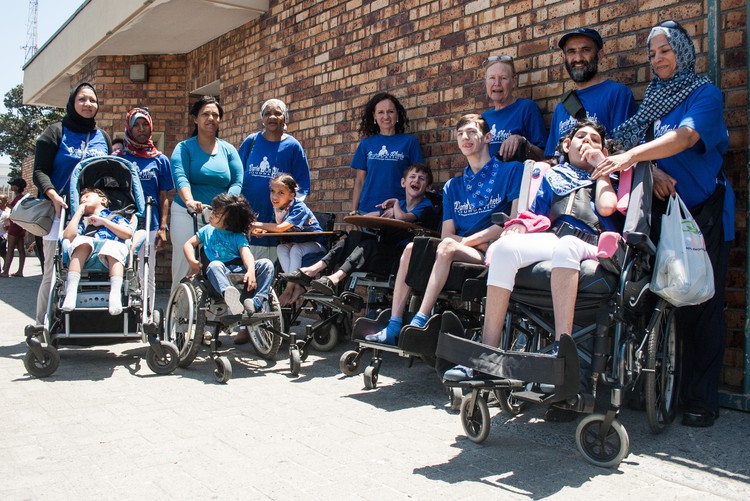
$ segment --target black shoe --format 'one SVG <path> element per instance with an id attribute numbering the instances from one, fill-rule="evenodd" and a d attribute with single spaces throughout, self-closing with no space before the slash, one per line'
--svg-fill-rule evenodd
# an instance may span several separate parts
<path id="1" fill-rule="evenodd" d="M 280 273 L 278 277 L 282 278 L 288 282 L 295 283 L 306 287 L 310 286 L 311 281 L 312 282 L 313 278 L 303 273 L 299 268 L 293 272 L 289 273 Z"/>
<path id="2" fill-rule="evenodd" d="M 327 277 L 323 277 L 311 281 L 310 285 L 313 290 L 323 295 L 332 296 L 336 295 L 335 291 L 336 285 Z"/>
<path id="3" fill-rule="evenodd" d="M 701 410 L 688 410 L 683 413 L 682 421 L 682 425 L 692 427 L 709 427 L 713 425 L 718 413 L 716 412 Z"/>
<path id="4" fill-rule="evenodd" d="M 552 406 L 546 411 L 544 416 L 544 420 L 548 422 L 570 422 L 575 420 L 579 417 L 579 413 L 575 411 Z"/>

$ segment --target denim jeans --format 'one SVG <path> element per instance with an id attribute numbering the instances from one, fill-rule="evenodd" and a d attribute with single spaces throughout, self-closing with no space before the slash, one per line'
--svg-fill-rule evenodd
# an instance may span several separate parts
<path id="1" fill-rule="evenodd" d="M 223 295 L 226 288 L 232 285 L 227 276 L 230 273 L 245 273 L 246 269 L 243 265 L 235 264 L 226 264 L 220 261 L 213 261 L 209 263 L 206 272 L 206 276 L 214 289 Z M 275 272 L 273 263 L 268 259 L 259 259 L 255 261 L 255 271 L 257 287 L 253 296 L 264 300 L 268 300 L 270 290 L 274 277 Z"/>

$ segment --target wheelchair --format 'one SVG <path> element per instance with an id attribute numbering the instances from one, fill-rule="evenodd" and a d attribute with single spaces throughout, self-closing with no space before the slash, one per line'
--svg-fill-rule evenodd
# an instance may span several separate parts
<path id="1" fill-rule="evenodd" d="M 215 365 L 213 374 L 217 383 L 226 383 L 232 378 L 232 366 L 228 357 L 219 351 L 220 345 L 218 338 L 221 333 L 230 332 L 241 325 L 247 327 L 250 337 L 250 341 L 256 354 L 265 360 L 273 360 L 279 349 L 284 332 L 284 321 L 279 303 L 273 287 L 269 291 L 269 311 L 255 313 L 251 316 L 231 314 L 222 296 L 216 292 L 203 272 L 190 279 L 184 279 L 171 293 L 167 305 L 165 321 L 165 338 L 175 345 L 178 352 L 176 365 L 181 368 L 187 368 L 193 363 L 202 345 L 209 346 L 209 357 Z M 189 210 L 193 218 L 196 234 L 198 229 L 198 216 L 207 221 L 210 214 L 210 207 L 200 214 Z M 230 281 L 236 285 L 242 282 L 245 274 L 229 274 Z M 207 265 L 205 255 L 201 253 L 201 261 Z"/>
<path id="2" fill-rule="evenodd" d="M 545 261 L 519 270 L 509 306 L 501 346 L 495 349 L 467 339 L 465 327 L 457 317 L 448 313 L 442 316 L 437 352 L 439 358 L 475 369 L 485 376 L 481 379 L 458 382 L 443 381 L 447 387 L 469 394 L 461 401 L 461 422 L 468 438 L 479 444 L 489 436 L 490 420 L 487 402 L 493 393 L 505 413 L 516 416 L 531 404 L 557 407 L 587 415 L 578 424 L 575 437 L 578 450 L 592 464 L 602 467 L 617 467 L 628 454 L 630 446 L 627 430 L 616 418 L 628 397 L 642 397 L 651 431 L 660 434 L 675 417 L 680 374 L 679 365 L 681 344 L 676 332 L 675 308 L 649 291 L 655 246 L 649 239 L 651 182 L 650 163 L 633 166 L 633 183 L 624 231 L 624 247 L 614 260 L 582 261 L 572 337 L 562 336 L 557 356 L 548 356 L 555 335 L 550 286 L 551 262 Z M 481 297 L 484 284 L 468 282 L 465 287 L 469 294 Z M 610 393 L 604 412 L 596 412 L 597 395 Z"/>
<path id="3" fill-rule="evenodd" d="M 109 278 L 107 268 L 97 261 L 83 269 L 75 309 L 65 313 L 61 308 L 65 293 L 67 276 L 67 262 L 66 241 L 62 238 L 64 223 L 60 223 L 57 235 L 58 243 L 53 261 L 54 273 L 44 324 L 26 326 L 25 332 L 28 349 L 24 357 L 24 364 L 28 373 L 39 378 L 52 375 L 59 366 L 60 358 L 57 348 L 63 345 L 103 345 L 129 341 L 149 342 L 146 358 L 148 367 L 157 374 L 169 374 L 177 367 L 178 351 L 173 344 L 163 339 L 163 313 L 158 309 L 151 311 L 147 306 L 153 299 L 148 297 L 148 290 L 143 277 L 148 277 L 148 268 L 151 264 L 149 246 L 143 244 L 148 234 L 152 207 L 156 204 L 152 199 L 144 200 L 137 166 L 120 157 L 104 156 L 85 159 L 78 164 L 71 175 L 70 211 L 74 213 L 79 203 L 81 191 L 85 188 L 98 188 L 106 194 L 112 212 L 130 219 L 134 214 L 145 222 L 145 229 L 136 231 L 128 243 L 129 254 L 125 267 L 122 287 L 123 313 L 113 317 L 108 311 Z M 143 270 L 139 270 L 138 253 L 144 253 Z M 60 221 L 66 221 L 66 211 L 62 210 Z"/>

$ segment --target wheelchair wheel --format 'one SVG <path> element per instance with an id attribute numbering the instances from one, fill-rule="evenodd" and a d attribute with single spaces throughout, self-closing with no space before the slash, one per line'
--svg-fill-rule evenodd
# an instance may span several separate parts
<path id="1" fill-rule="evenodd" d="M 337 344 L 341 334 L 341 328 L 339 324 L 335 322 L 328 323 L 328 325 L 314 333 L 311 342 L 312 347 L 317 351 L 322 352 L 330 352 Z"/>
<path id="2" fill-rule="evenodd" d="M 495 389 L 494 392 L 502 410 L 510 416 L 515 416 L 523 412 L 529 403 L 520 401 L 514 398 L 513 391 L 505 388 L 500 389 Z"/>
<path id="3" fill-rule="evenodd" d="M 146 356 L 147 365 L 155 374 L 164 375 L 172 373 L 177 367 L 179 362 L 179 350 L 173 343 L 165 341 L 160 342 L 161 347 L 164 352 L 164 358 L 160 359 L 154 350 L 149 346 Z"/>
<path id="4" fill-rule="evenodd" d="M 228 382 L 232 376 L 232 367 L 230 362 L 227 357 L 219 356 L 214 359 L 216 366 L 214 373 L 215 380 L 219 383 L 223 384 Z"/>
<path id="5" fill-rule="evenodd" d="M 254 326 L 249 326 L 248 329 L 252 346 L 257 355 L 266 360 L 273 360 L 278 351 L 282 341 L 281 337 L 266 328 L 268 326 L 279 332 L 283 332 L 283 320 L 280 306 L 275 292 L 272 288 L 269 297 L 270 312 L 278 314 L 276 318 Z"/>
<path id="6" fill-rule="evenodd" d="M 462 425 L 467 436 L 470 440 L 476 443 L 482 443 L 489 435 L 491 424 L 488 405 L 485 399 L 481 394 L 477 394 L 474 400 L 473 408 L 471 408 L 471 395 L 465 396 L 461 404 L 460 414 Z"/>
<path id="7" fill-rule="evenodd" d="M 25 354 L 23 359 L 24 365 L 28 373 L 38 378 L 42 378 L 50 376 L 56 371 L 59 366 L 60 358 L 59 353 L 53 346 L 47 345 L 42 347 L 44 354 L 44 360 L 39 360 L 32 351 L 28 350 Z"/>
<path id="8" fill-rule="evenodd" d="M 675 418 L 678 397 L 677 393 L 679 386 L 679 364 L 680 350 L 676 330 L 675 309 L 668 309 L 659 314 L 659 319 L 649 334 L 649 338 L 646 352 L 645 375 L 645 405 L 649 426 L 652 432 L 656 434 L 661 433 Z"/>
<path id="9" fill-rule="evenodd" d="M 205 319 L 200 310 L 202 306 L 203 296 L 201 289 L 188 282 L 183 282 L 174 290 L 169 299 L 166 315 L 166 339 L 175 344 L 179 351 L 179 358 L 178 367 L 187 368 L 194 360 L 202 343 Z"/>
<path id="10" fill-rule="evenodd" d="M 299 376 L 301 368 L 301 354 L 299 349 L 296 347 L 291 349 L 289 353 L 290 367 L 290 371 L 292 375 L 296 377 Z"/>
<path id="11" fill-rule="evenodd" d="M 613 420 L 609 429 L 604 437 L 600 436 L 600 432 L 605 416 L 601 414 L 592 414 L 582 419 L 576 430 L 576 445 L 583 456 L 594 465 L 605 468 L 616 468 L 629 452 L 629 436 L 623 425 L 616 420 Z"/>
<path id="12" fill-rule="evenodd" d="M 463 400 L 463 390 L 459 387 L 452 387 L 448 388 L 449 400 L 449 406 L 451 411 L 460 411 Z"/>
<path id="13" fill-rule="evenodd" d="M 368 389 L 376 389 L 377 385 L 379 371 L 373 366 L 368 366 L 365 370 L 363 375 L 365 387 Z"/>
<path id="14" fill-rule="evenodd" d="M 361 362 L 358 358 L 358 352 L 353 350 L 349 350 L 342 354 L 339 361 L 339 368 L 341 373 L 347 376 L 354 376 L 360 372 L 361 368 Z"/>

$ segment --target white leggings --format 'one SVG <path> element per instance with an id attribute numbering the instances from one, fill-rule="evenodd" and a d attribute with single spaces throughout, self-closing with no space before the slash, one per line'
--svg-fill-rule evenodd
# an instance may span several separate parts
<path id="1" fill-rule="evenodd" d="M 490 263 L 487 284 L 509 290 L 513 290 L 516 275 L 519 269 L 538 262 L 548 260 L 552 260 L 552 268 L 563 268 L 580 270 L 580 261 L 596 258 L 597 247 L 570 235 L 559 238 L 555 234 L 546 232 L 511 235 L 505 236 L 493 243 L 487 253 Z"/>
<path id="2" fill-rule="evenodd" d="M 302 257 L 308 254 L 326 250 L 318 241 L 308 241 L 306 242 L 280 244 L 276 247 L 278 260 L 283 272 L 291 272 L 300 268 L 302 264 Z"/>

